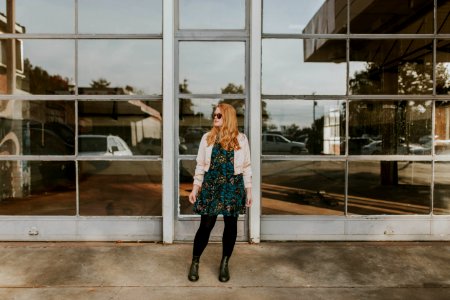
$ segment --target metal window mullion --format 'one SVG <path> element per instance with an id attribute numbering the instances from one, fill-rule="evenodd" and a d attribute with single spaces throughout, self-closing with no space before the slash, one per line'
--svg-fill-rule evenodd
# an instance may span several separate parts
<path id="1" fill-rule="evenodd" d="M 197 98 L 202 99 L 242 99 L 248 96 L 246 95 L 248 94 L 194 94 L 178 93 L 176 98 L 183 99 L 193 99 Z M 247 91 L 248 87 L 246 87 Z"/>
<path id="2" fill-rule="evenodd" d="M 0 95 L 0 100 L 34 100 L 57 101 L 79 100 L 88 101 L 108 101 L 112 100 L 117 101 L 140 100 L 162 100 L 162 95 L 126 95 L 43 95 L 38 94 L 34 95 L 27 95 L 9 94 L 6 95 Z"/>
<path id="3" fill-rule="evenodd" d="M 265 39 L 345 39 L 349 38 L 354 39 L 374 39 L 372 40 L 381 39 L 431 39 L 437 36 L 434 34 L 350 34 L 316 34 L 281 34 L 278 33 L 274 34 L 263 34 L 262 38 Z M 450 34 L 439 34 L 443 37 L 450 36 Z"/>
<path id="4" fill-rule="evenodd" d="M 9 33 L 3 34 L 3 32 L 0 36 L 0 40 L 3 39 L 53 39 L 51 40 L 60 39 L 113 39 L 117 40 L 124 39 L 146 39 L 151 40 L 155 39 L 159 40 L 163 39 L 161 34 L 75 34 L 44 34 L 40 33 L 26 34 L 7 34 Z"/>

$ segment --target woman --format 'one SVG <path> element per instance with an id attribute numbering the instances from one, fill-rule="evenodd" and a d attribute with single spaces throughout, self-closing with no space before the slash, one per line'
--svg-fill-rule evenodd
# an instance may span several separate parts
<path id="1" fill-rule="evenodd" d="M 223 215 L 225 225 L 222 240 L 222 258 L 219 271 L 219 280 L 224 283 L 230 279 L 228 264 L 237 237 L 237 222 L 239 214 L 245 213 L 245 207 L 250 207 L 252 203 L 251 182 L 251 168 L 249 144 L 246 136 L 238 131 L 236 111 L 230 104 L 218 104 L 213 115 L 213 128 L 202 137 L 199 147 L 192 191 L 189 196 L 189 200 L 193 205 L 194 212 L 201 215 L 201 222 L 194 240 L 193 257 L 188 277 L 189 281 L 197 281 L 199 277 L 198 273 L 200 257 L 207 245 L 211 231 L 215 224 L 218 215 Z"/>

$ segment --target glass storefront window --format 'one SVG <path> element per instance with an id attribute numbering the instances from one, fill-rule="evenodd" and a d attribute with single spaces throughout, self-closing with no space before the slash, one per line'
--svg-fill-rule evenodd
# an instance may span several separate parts
<path id="1" fill-rule="evenodd" d="M 190 215 L 194 214 L 192 205 L 189 201 L 189 194 L 191 193 L 193 185 L 193 178 L 196 165 L 196 160 L 180 160 L 179 169 L 179 207 L 178 207 L 180 215 Z"/>
<path id="2" fill-rule="evenodd" d="M 402 94 L 406 95 L 423 94 L 433 94 L 433 74 L 432 53 L 433 45 L 432 40 L 424 39 L 419 40 L 405 39 L 379 40 L 369 40 L 359 39 L 350 41 L 350 63 L 349 86 L 349 94 L 357 95 L 380 94 Z"/>
<path id="3" fill-rule="evenodd" d="M 75 54 L 75 45 L 74 41 L 68 40 L 15 40 L 16 47 L 15 48 L 16 57 L 15 62 L 11 60 L 11 50 L 7 45 L 11 40 L 1 40 L 1 54 L 0 73 L 0 94 L 74 94 L 74 88 L 75 64 L 73 58 Z M 9 66 L 14 66 L 16 70 L 16 90 L 10 90 L 11 82 L 13 79 L 7 70 Z"/>
<path id="4" fill-rule="evenodd" d="M 0 100 L 0 155 L 74 155 L 75 134 L 74 132 L 75 114 L 75 106 L 73 101 L 40 101 L 10 100 Z"/>
<path id="5" fill-rule="evenodd" d="M 204 93 L 217 94 L 226 93 L 243 94 L 245 90 L 245 44 L 241 42 L 180 42 L 179 47 L 179 93 L 192 93 L 197 94 Z"/>
<path id="6" fill-rule="evenodd" d="M 420 214 L 429 214 L 431 201 L 431 163 L 427 162 L 395 161 L 349 161 L 348 180 L 348 214 L 371 215 L 397 215 Z"/>
<path id="7" fill-rule="evenodd" d="M 162 42 L 157 40 L 82 40 L 78 42 L 79 72 L 79 94 L 92 94 L 101 95 L 106 94 L 131 95 L 135 94 L 162 95 Z"/>
<path id="8" fill-rule="evenodd" d="M 436 105 L 435 112 L 435 131 L 434 140 L 435 154 L 442 155 L 450 155 L 450 101 L 437 101 L 435 105 Z M 431 134 L 430 136 L 430 144 L 431 142 Z"/>
<path id="9" fill-rule="evenodd" d="M 431 143 L 430 139 L 432 127 L 431 115 L 432 111 L 432 101 L 414 100 L 404 101 L 350 101 L 349 112 L 349 145 L 348 150 L 350 154 L 356 155 L 360 154 L 365 155 L 427 155 L 431 154 Z"/>
<path id="10" fill-rule="evenodd" d="M 0 215 L 76 215 L 75 167 L 75 163 L 68 161 L 0 161 Z"/>
<path id="11" fill-rule="evenodd" d="M 291 154 L 310 154 L 341 155 L 345 154 L 345 148 L 341 149 L 341 146 L 345 140 L 345 101 L 341 100 L 263 100 L 262 105 L 262 154 L 282 155 Z"/>
<path id="12" fill-rule="evenodd" d="M 217 0 L 179 0 L 179 29 L 245 29 L 245 24 L 246 0 L 229 0 L 225 1 Z"/>
<path id="13" fill-rule="evenodd" d="M 75 33 L 75 0 L 15 0 L 16 5 L 15 10 L 17 23 L 24 28 L 22 33 Z"/>
<path id="14" fill-rule="evenodd" d="M 302 40 L 264 39 L 262 42 L 262 94 L 271 94 L 308 95 L 321 94 L 330 95 L 334 94 L 339 95 L 346 95 L 346 40 L 308 39 Z"/>
<path id="15" fill-rule="evenodd" d="M 437 40 L 436 57 L 436 66 L 435 70 L 436 74 L 436 93 L 442 95 L 450 95 L 450 55 L 449 50 L 450 44 L 450 40 Z"/>
<path id="16" fill-rule="evenodd" d="M 331 161 L 266 161 L 262 163 L 261 175 L 262 173 L 262 215 L 344 215 L 345 175 L 345 162 Z"/>
<path id="17" fill-rule="evenodd" d="M 162 135 L 162 100 L 149 101 L 135 100 L 130 100 L 112 101 L 78 101 L 78 108 L 79 117 L 78 122 L 79 126 L 78 155 L 98 155 L 106 157 L 113 157 L 137 155 L 161 155 Z"/>
<path id="18" fill-rule="evenodd" d="M 416 0 L 414 1 L 351 1 L 350 10 L 350 30 L 352 33 L 397 34 L 433 34 L 433 1 L 427 0 Z"/>
<path id="19" fill-rule="evenodd" d="M 85 216 L 162 216 L 162 169 L 160 161 L 96 161 L 79 161 L 79 189 L 80 215 Z"/>
<path id="20" fill-rule="evenodd" d="M 346 33 L 347 19 L 346 1 L 302 0 L 286 0 L 282 1 L 272 0 L 263 0 L 263 32 L 266 33 L 298 34 L 302 33 L 311 34 L 323 34 Z"/>
<path id="21" fill-rule="evenodd" d="M 78 19 L 79 33 L 129 34 L 148 33 L 158 34 L 162 33 L 162 0 L 130 0 L 126 1 L 118 0 L 78 0 Z"/>
<path id="22" fill-rule="evenodd" d="M 180 99 L 179 106 L 179 154 L 198 154 L 198 147 L 202 136 L 210 130 L 213 124 L 212 114 L 215 106 L 220 103 L 226 103 L 232 105 L 236 110 L 238 121 L 238 127 L 240 132 L 243 132 L 244 128 L 245 106 L 244 100 L 238 99 Z"/>
<path id="23" fill-rule="evenodd" d="M 434 188 L 433 209 L 433 213 L 439 215 L 450 215 L 450 176 L 449 178 L 450 170 L 450 162 L 436 162 L 434 172 Z"/>
<path id="24" fill-rule="evenodd" d="M 438 0 L 437 3 L 437 33 L 446 34 L 450 33 L 450 22 L 448 12 L 449 14 L 450 8 L 450 2 L 446 0 Z"/>

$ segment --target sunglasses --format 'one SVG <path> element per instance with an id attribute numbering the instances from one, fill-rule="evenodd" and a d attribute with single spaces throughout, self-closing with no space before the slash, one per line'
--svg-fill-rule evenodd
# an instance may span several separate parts
<path id="1" fill-rule="evenodd" d="M 218 114 L 214 113 L 212 116 L 213 119 L 217 117 L 217 119 L 221 120 L 220 119 L 222 118 L 222 114 L 220 113 L 216 113 Z"/>

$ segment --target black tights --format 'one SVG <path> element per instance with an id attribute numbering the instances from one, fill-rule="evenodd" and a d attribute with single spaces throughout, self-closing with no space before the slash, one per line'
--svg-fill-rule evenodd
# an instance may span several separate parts
<path id="1" fill-rule="evenodd" d="M 201 215 L 201 222 L 195 237 L 194 242 L 193 252 L 193 256 L 201 256 L 208 243 L 211 231 L 213 229 L 217 219 L 217 216 Z M 237 221 L 238 217 L 224 216 L 224 228 L 222 240 L 222 244 L 223 250 L 222 255 L 230 257 L 233 251 L 237 235 Z"/>

